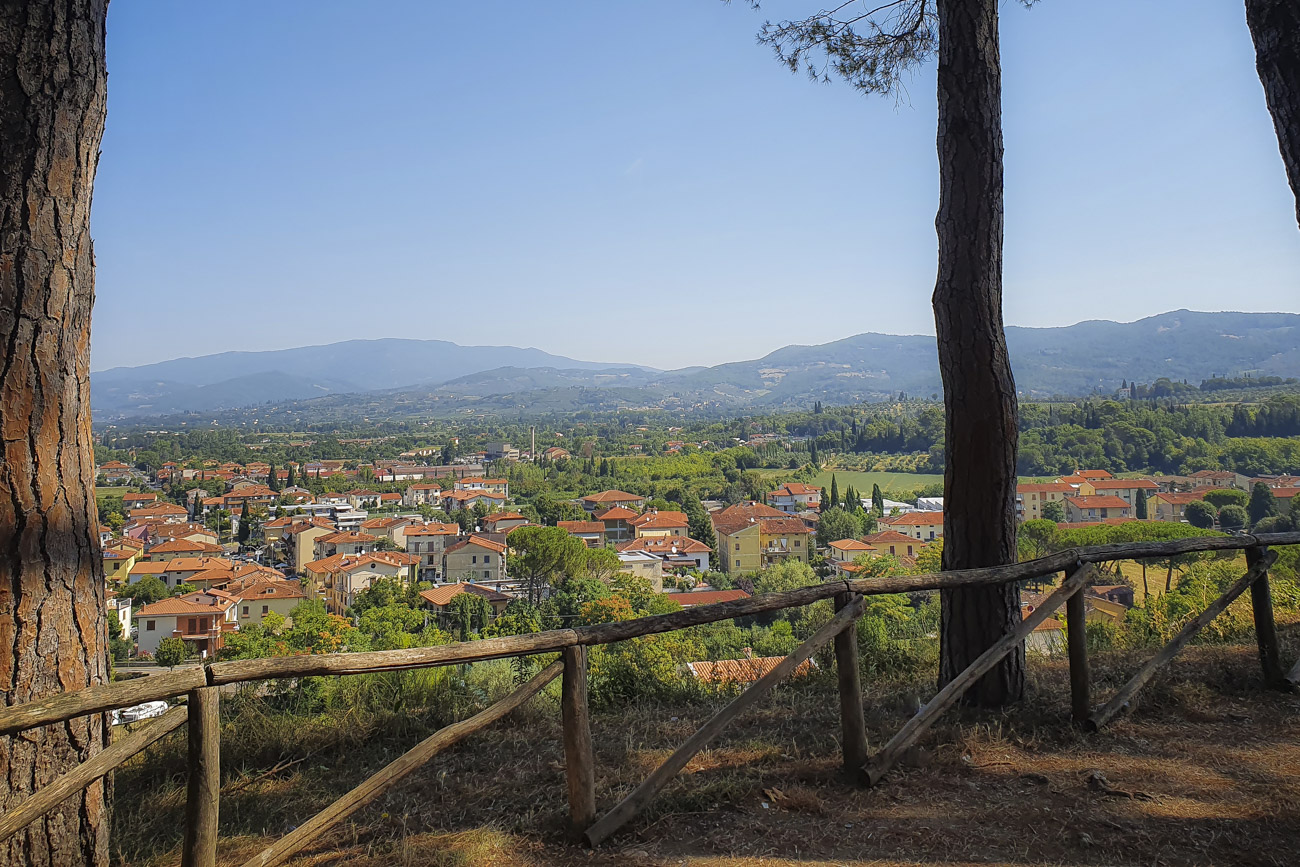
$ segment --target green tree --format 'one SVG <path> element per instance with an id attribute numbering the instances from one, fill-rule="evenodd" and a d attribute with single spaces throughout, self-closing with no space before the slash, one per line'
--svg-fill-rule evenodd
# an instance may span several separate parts
<path id="1" fill-rule="evenodd" d="M 486 628 L 492 617 L 492 609 L 487 600 L 475 593 L 463 592 L 452 598 L 446 616 L 451 630 L 462 641 L 468 641 L 475 634 L 480 633 Z"/>
<path id="2" fill-rule="evenodd" d="M 1045 556 L 1053 551 L 1058 532 L 1058 528 L 1055 522 L 1045 519 L 1034 519 L 1023 522 L 1019 528 L 1018 543 L 1022 560 L 1031 560 Z"/>
<path id="3" fill-rule="evenodd" d="M 165 582 L 155 575 L 150 574 L 143 577 L 127 586 L 123 593 L 131 598 L 135 608 L 139 608 L 157 601 L 171 596 L 172 592 Z"/>
<path id="4" fill-rule="evenodd" d="M 513 577 L 524 582 L 527 589 L 529 602 L 535 605 L 539 602 L 544 587 L 557 585 L 569 576 L 583 576 L 586 572 L 588 549 L 584 542 L 557 527 L 523 526 L 510 533 L 511 555 L 508 559 L 508 571 Z"/>
<path id="5" fill-rule="evenodd" d="M 281 490 L 281 487 L 276 468 L 273 462 L 269 464 L 268 473 L 268 487 L 273 491 L 277 492 Z"/>
<path id="6" fill-rule="evenodd" d="M 1190 503 L 1185 507 L 1184 516 L 1188 523 L 1195 527 L 1203 529 L 1210 529 L 1214 527 L 1217 515 L 1213 506 L 1201 499 Z"/>
<path id="7" fill-rule="evenodd" d="M 241 510 L 237 534 L 238 542 L 242 545 L 248 542 L 251 532 L 251 524 L 250 509 L 248 501 L 244 500 Z"/>
<path id="8" fill-rule="evenodd" d="M 847 539 L 858 539 L 862 534 L 862 522 L 856 513 L 836 506 L 822 510 L 817 526 L 816 543 L 819 547 L 824 547 L 835 541 Z"/>
<path id="9" fill-rule="evenodd" d="M 1219 510 L 1218 517 L 1220 527 L 1225 530 L 1240 529 L 1246 525 L 1248 518 L 1246 509 L 1239 505 L 1229 504 Z"/>
<path id="10" fill-rule="evenodd" d="M 1064 507 L 1060 502 L 1050 501 L 1043 504 L 1041 508 L 1042 519 L 1057 523 L 1064 523 L 1066 517 Z"/>
<path id="11" fill-rule="evenodd" d="M 1135 517 L 1141 520 L 1147 520 L 1149 516 L 1148 500 L 1146 492 L 1143 488 L 1138 488 L 1136 492 L 1135 505 Z"/>
<path id="12" fill-rule="evenodd" d="M 1233 488 L 1213 488 L 1206 491 L 1203 498 L 1217 509 L 1221 509 L 1228 505 L 1239 505 L 1245 507 L 1249 503 L 1250 495 L 1243 491 Z"/>
<path id="13" fill-rule="evenodd" d="M 287 466 L 287 474 L 286 487 L 293 487 L 297 485 L 295 467 L 294 463 L 289 462 Z"/>
<path id="14" fill-rule="evenodd" d="M 837 481 L 837 477 L 833 473 L 832 477 L 829 495 L 830 501 L 828 505 L 832 508 L 837 507 L 840 503 L 840 499 Z M 824 504 L 823 507 L 824 509 L 827 504 Z"/>
<path id="15" fill-rule="evenodd" d="M 184 640 L 174 637 L 169 637 L 161 640 L 153 656 L 158 665 L 165 666 L 170 669 L 185 662 L 190 656 L 190 648 Z"/>
<path id="16" fill-rule="evenodd" d="M 1276 499 L 1270 488 L 1264 482 L 1256 482 L 1252 490 L 1247 511 L 1251 526 L 1266 518 L 1277 515 L 1279 511 Z"/>
<path id="17" fill-rule="evenodd" d="M 871 498 L 872 502 L 872 507 L 878 515 L 884 515 L 884 496 L 879 484 L 873 483 Z"/>

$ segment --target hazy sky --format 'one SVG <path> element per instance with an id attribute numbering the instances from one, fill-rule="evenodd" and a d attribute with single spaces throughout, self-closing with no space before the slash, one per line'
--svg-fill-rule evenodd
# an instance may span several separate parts
<path id="1" fill-rule="evenodd" d="M 92 218 L 98 266 L 94 369 L 235 349 L 272 349 L 361 337 L 393 336 L 529 346 L 585 359 L 676 367 L 756 357 L 785 344 L 823 342 L 866 331 L 932 334 L 936 191 L 934 65 L 915 74 L 904 101 L 864 97 L 843 84 L 819 85 L 785 71 L 753 37 L 762 22 L 820 9 L 814 2 L 766 2 L 759 13 L 740 0 L 602 0 L 598 2 L 129 2 L 111 4 L 108 29 L 109 109 Z M 1010 0 L 1001 7 L 1007 192 L 1005 306 L 1008 324 L 1061 325 L 1091 318 L 1129 320 L 1176 308 L 1300 312 L 1300 232 L 1258 79 L 1241 3 L 1228 0 L 1044 0 L 1028 11 Z"/>

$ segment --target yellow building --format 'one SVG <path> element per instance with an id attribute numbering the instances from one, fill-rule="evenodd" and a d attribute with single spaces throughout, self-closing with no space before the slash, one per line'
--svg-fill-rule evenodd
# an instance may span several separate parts
<path id="1" fill-rule="evenodd" d="M 125 546 L 112 546 L 103 550 L 103 559 L 106 581 L 116 585 L 126 582 L 132 568 L 136 563 L 140 555 L 138 551 L 131 547 Z"/>
<path id="2" fill-rule="evenodd" d="M 386 551 L 360 554 L 337 554 L 305 564 L 303 571 L 303 590 L 310 598 L 323 598 L 330 613 L 342 614 L 353 605 L 357 594 L 368 588 L 373 580 L 382 577 L 394 578 L 414 583 L 419 560 L 417 556 L 403 552 Z"/>
<path id="3" fill-rule="evenodd" d="M 1045 504 L 1051 502 L 1060 503 L 1064 515 L 1064 497 L 1073 496 L 1078 492 L 1074 485 L 1061 482 L 1052 483 L 1027 483 L 1017 485 L 1017 507 L 1018 517 L 1022 520 L 1042 520 L 1042 509 Z"/>
<path id="4" fill-rule="evenodd" d="M 719 566 L 725 572 L 755 571 L 792 557 L 806 564 L 810 557 L 814 532 L 801 519 L 791 517 L 776 509 L 757 503 L 734 505 L 713 515 L 713 522 L 718 541 Z"/>
<path id="5" fill-rule="evenodd" d="M 677 511 L 665 511 L 651 510 L 636 517 L 628 522 L 632 527 L 635 539 L 650 538 L 687 537 L 689 528 L 689 520 L 684 513 Z"/>

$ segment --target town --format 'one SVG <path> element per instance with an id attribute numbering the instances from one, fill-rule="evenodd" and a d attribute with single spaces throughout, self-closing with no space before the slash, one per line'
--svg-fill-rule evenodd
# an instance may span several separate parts
<path id="1" fill-rule="evenodd" d="M 433 617 L 445 635 L 503 634 L 521 623 L 541 628 L 535 614 L 562 592 L 573 571 L 595 575 L 611 588 L 633 579 L 669 609 L 747 597 L 780 564 L 799 569 L 806 582 L 939 571 L 944 525 L 942 496 L 890 499 L 877 487 L 868 494 L 840 486 L 834 472 L 829 487 L 785 480 L 737 503 L 672 494 L 670 498 L 606 488 L 559 500 L 533 483 L 526 499 L 512 494 L 511 480 L 593 463 L 554 445 L 537 453 L 499 441 L 443 465 L 409 463 L 444 452 L 429 446 L 390 460 L 285 462 L 167 461 L 151 472 L 116 459 L 99 464 L 96 475 L 109 497 L 101 498 L 107 603 L 121 631 L 114 650 L 119 661 L 213 659 L 276 648 L 295 653 L 290 645 L 242 640 L 249 633 L 292 630 L 295 613 L 322 612 L 343 622 L 359 622 L 357 606 L 380 587 L 392 588 Z M 1052 538 L 1063 548 L 1081 531 L 1111 541 L 1170 538 L 1210 531 L 1230 532 L 1292 521 L 1300 477 L 1203 470 L 1184 475 L 1137 475 L 1082 468 L 1066 476 L 1018 483 L 1016 510 L 1028 556 L 1042 556 Z M 1153 591 L 1119 583 L 1100 584 L 1090 592 L 1088 616 L 1116 623 Z M 1034 645 L 1047 651 L 1064 641 L 1060 621 L 1048 620 L 1034 636 Z M 597 619 L 606 610 L 589 598 L 566 608 L 568 618 Z M 661 448 L 668 457 L 701 445 L 668 439 Z M 775 444 L 781 437 L 758 435 L 741 444 L 745 449 Z M 715 660 L 677 659 L 683 668 Z"/>

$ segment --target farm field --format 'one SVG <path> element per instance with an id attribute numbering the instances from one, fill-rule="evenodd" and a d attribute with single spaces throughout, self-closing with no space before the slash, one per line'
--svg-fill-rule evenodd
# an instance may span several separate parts
<path id="1" fill-rule="evenodd" d="M 838 470 L 820 472 L 814 479 L 813 485 L 829 488 L 833 474 L 841 492 L 847 485 L 851 485 L 865 496 L 870 496 L 873 484 L 879 484 L 883 491 L 905 492 L 931 485 L 943 483 L 943 474 L 932 474 L 897 472 L 873 472 Z"/>
<path id="2" fill-rule="evenodd" d="M 101 503 L 106 497 L 122 497 L 125 493 L 130 492 L 132 488 L 125 486 L 96 486 L 95 493 L 97 503 Z"/>

